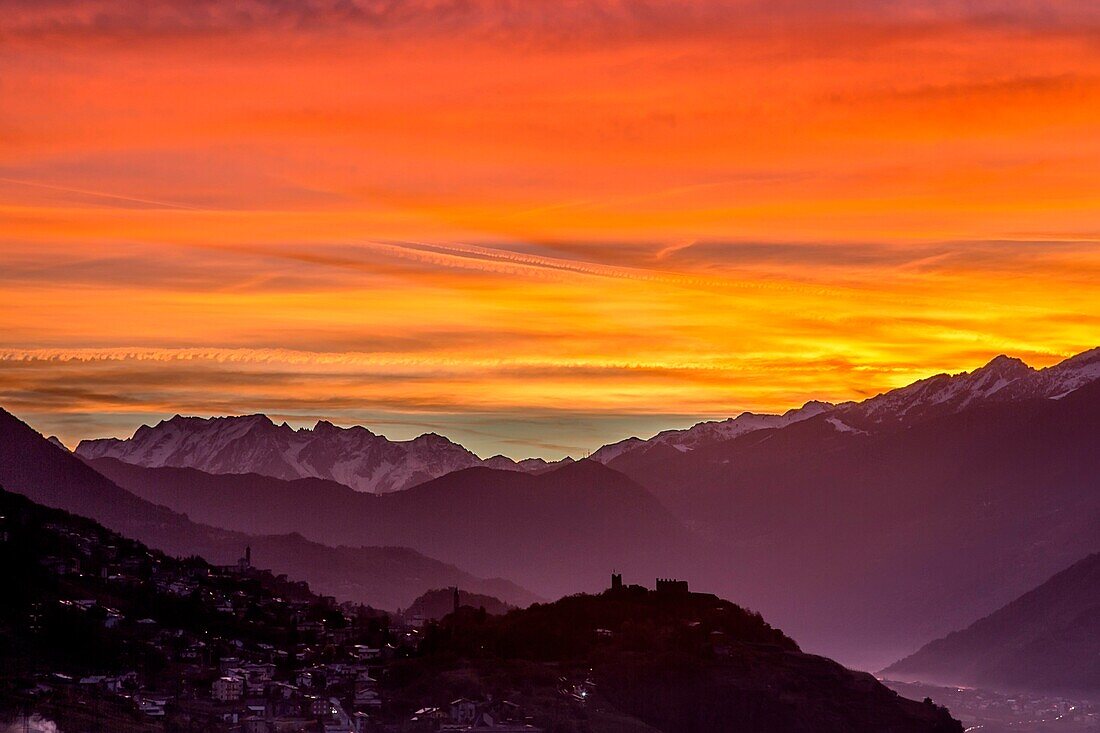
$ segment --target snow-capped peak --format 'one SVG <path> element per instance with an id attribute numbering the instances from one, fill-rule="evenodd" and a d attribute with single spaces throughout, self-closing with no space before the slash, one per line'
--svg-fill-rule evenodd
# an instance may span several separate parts
<path id="1" fill-rule="evenodd" d="M 636 437 L 603 446 L 590 457 L 606 464 L 624 454 L 645 451 L 662 444 L 684 452 L 766 428 L 780 428 L 827 413 L 827 421 L 835 431 L 857 435 L 894 426 L 905 426 L 919 420 L 960 411 L 984 402 L 1047 398 L 1058 399 L 1087 384 L 1100 379 L 1100 348 L 1095 348 L 1044 369 L 1034 369 L 1020 359 L 1001 354 L 976 370 L 951 375 L 943 373 L 883 393 L 858 403 L 852 402 L 837 405 L 813 401 L 780 415 L 763 415 L 746 412 L 727 420 L 703 422 L 685 430 L 666 430 L 646 441 Z"/>
<path id="2" fill-rule="evenodd" d="M 381 493 L 403 489 L 456 470 L 483 464 L 474 453 L 433 432 L 408 441 L 391 441 L 360 426 L 342 428 L 322 419 L 311 428 L 294 429 L 285 423 L 277 425 L 264 414 L 206 418 L 175 416 L 154 426 L 141 426 L 129 440 L 107 439 L 81 441 L 76 453 L 87 458 L 110 457 L 147 467 L 190 467 L 213 473 L 256 473 L 287 479 L 314 477 L 334 480 L 361 491 Z"/>
<path id="3" fill-rule="evenodd" d="M 845 412 L 873 421 L 903 421 L 933 412 L 956 412 L 977 401 L 989 398 L 1009 388 L 1005 395 L 1015 392 L 1013 385 L 1018 386 L 1032 378 L 1037 372 L 1021 360 L 1001 355 L 976 370 L 953 375 L 939 374 L 887 392 L 846 408 Z"/>
<path id="4" fill-rule="evenodd" d="M 662 431 L 648 440 L 633 437 L 613 444 L 605 445 L 591 455 L 591 459 L 605 464 L 628 452 L 661 444 L 686 452 L 702 446 L 728 440 L 756 430 L 783 427 L 815 416 L 833 409 L 833 404 L 819 401 L 810 401 L 781 415 L 746 412 L 734 417 L 719 421 L 702 422 L 686 429 Z"/>
<path id="5" fill-rule="evenodd" d="M 1100 379 L 1100 346 L 1069 358 L 1055 365 L 1039 371 L 1040 382 L 1045 396 L 1053 398 L 1061 398 L 1087 384 Z"/>

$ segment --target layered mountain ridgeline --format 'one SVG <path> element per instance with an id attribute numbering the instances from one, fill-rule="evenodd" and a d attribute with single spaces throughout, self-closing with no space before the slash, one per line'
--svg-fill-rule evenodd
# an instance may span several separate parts
<path id="1" fill-rule="evenodd" d="M 331 543 L 409 546 L 434 557 L 443 557 L 478 575 L 509 577 L 547 598 L 583 589 L 601 588 L 607 570 L 615 567 L 640 575 L 664 575 L 695 566 L 702 551 L 687 530 L 645 490 L 623 475 L 592 461 L 581 461 L 537 475 L 480 468 L 462 470 L 401 492 L 379 495 L 356 492 L 338 483 L 314 479 L 285 481 L 255 474 L 241 476 L 208 474 L 192 469 L 167 468 L 151 469 L 107 459 L 95 459 L 88 464 L 123 487 L 148 500 L 188 514 L 198 521 L 252 533 L 299 532 L 310 539 Z"/>
<path id="2" fill-rule="evenodd" d="M 622 455 L 608 464 L 648 488 L 685 523 L 725 547 L 726 573 L 712 586 L 752 602 L 814 649 L 866 668 L 880 668 L 921 645 L 993 611 L 1096 548 L 1094 539 L 1100 535 L 1100 456 L 1094 437 L 1100 433 L 1100 382 L 1087 382 L 1067 393 L 1045 394 L 1076 384 L 1098 361 L 1094 358 L 1059 381 L 1046 374 L 1042 396 L 984 400 L 1007 389 L 1003 372 L 1020 371 L 1014 364 L 999 362 L 955 382 L 942 378 L 909 393 L 926 404 L 898 408 L 911 418 L 898 422 L 825 412 L 778 429 L 761 429 L 685 452 L 666 446 Z"/>
<path id="3" fill-rule="evenodd" d="M 505 698 L 519 703 L 539 725 L 553 731 L 662 731 L 680 733 L 727 730 L 787 733 L 963 731 L 943 708 L 903 699 L 866 674 L 853 672 L 825 658 L 802 653 L 794 641 L 756 615 L 710 594 L 648 591 L 634 586 L 597 595 L 577 595 L 496 617 L 465 608 L 430 629 L 418 656 L 394 666 L 387 677 L 387 693 L 394 706 L 413 712 L 431 690 L 440 700 L 452 696 Z"/>
<path id="4" fill-rule="evenodd" d="M 234 563 L 250 544 L 257 563 L 290 577 L 308 581 L 320 592 L 385 608 L 406 607 L 427 588 L 454 585 L 495 596 L 522 606 L 539 598 L 507 580 L 485 580 L 404 547 L 329 547 L 292 532 L 250 535 L 197 523 L 184 515 L 145 500 L 119 487 L 72 455 L 63 451 L 7 412 L 0 410 L 0 485 L 46 505 L 61 508 L 96 519 L 112 529 L 176 556 L 198 555 L 216 564 Z M 300 512 L 307 500 L 301 498 L 298 506 Z M 247 507 L 237 507 L 242 511 L 253 511 Z"/>
<path id="5" fill-rule="evenodd" d="M 361 426 L 342 428 L 321 420 L 312 428 L 294 429 L 284 422 L 278 426 L 265 415 L 211 418 L 177 416 L 154 425 L 140 427 L 130 439 L 108 438 L 82 441 L 75 451 L 84 458 L 108 457 L 147 467 L 192 467 L 211 473 L 245 474 L 254 473 L 283 479 L 320 478 L 335 481 L 360 491 L 383 493 L 407 488 L 454 471 L 481 465 L 501 470 L 538 471 L 550 465 L 538 458 L 516 462 L 501 455 L 483 460 L 466 448 L 432 432 L 407 441 L 392 441 Z"/>
<path id="6" fill-rule="evenodd" d="M 997 611 L 964 629 L 932 642 L 914 654 L 888 667 L 882 674 L 892 679 L 982 687 L 1009 691 L 1078 694 L 1094 699 L 1100 698 L 1100 557 L 1100 553 L 1085 558 Z"/>
<path id="7" fill-rule="evenodd" d="M 438 620 L 454 611 L 456 602 L 460 608 L 465 607 L 482 610 L 491 615 L 502 615 L 517 608 L 492 596 L 468 592 L 456 587 L 435 589 L 425 592 L 403 611 L 404 619 Z"/>

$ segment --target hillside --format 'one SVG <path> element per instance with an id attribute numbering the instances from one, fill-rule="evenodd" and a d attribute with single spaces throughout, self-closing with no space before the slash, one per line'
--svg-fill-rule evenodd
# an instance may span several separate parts
<path id="1" fill-rule="evenodd" d="M 335 482 L 312 479 L 288 481 L 257 475 L 208 474 L 192 469 L 170 468 L 151 469 L 99 458 L 88 463 L 121 486 L 150 501 L 170 507 L 204 523 L 252 533 L 299 532 L 307 538 L 333 544 L 405 545 L 433 557 L 442 557 L 478 575 L 511 578 L 547 598 L 583 589 L 598 589 L 612 567 L 645 576 L 683 573 L 694 567 L 692 558 L 701 554 L 689 532 L 645 490 L 623 475 L 592 461 L 580 461 L 539 475 L 472 467 L 402 491 L 378 496 L 357 492 Z M 303 511 L 304 497 L 308 497 L 308 511 Z"/>
<path id="2" fill-rule="evenodd" d="M 932 642 L 913 654 L 885 669 L 882 674 L 892 679 L 984 687 L 1009 691 L 1029 691 L 1083 694 L 1094 699 L 1100 695 L 1100 557 L 1100 553 L 1091 555 L 1054 576 L 1038 587 L 964 629 Z"/>
<path id="3" fill-rule="evenodd" d="M 6 586 L 0 604 L 0 724 L 29 711 L 46 718 L 42 730 L 89 731 L 148 731 L 181 730 L 197 709 L 211 713 L 201 730 L 228 731 L 205 698 L 213 680 L 230 666 L 241 666 L 240 673 L 289 678 L 297 665 L 309 665 L 311 653 L 301 653 L 303 643 L 331 642 L 338 636 L 348 643 L 382 645 L 392 638 L 385 615 L 365 606 L 340 608 L 313 593 L 307 585 L 243 565 L 222 569 L 197 558 L 176 559 L 114 532 L 89 519 L 39 505 L 25 497 L 0 489 L 0 570 Z"/>
<path id="4" fill-rule="evenodd" d="M 758 616 L 710 594 L 661 592 L 630 587 L 594 595 L 577 595 L 496 617 L 465 608 L 430 630 L 418 656 L 394 667 L 385 689 L 395 705 L 416 706 L 424 689 L 436 689 L 438 695 L 507 697 L 523 704 L 539 723 L 552 722 L 552 730 L 644 730 L 623 725 L 624 718 L 667 733 L 699 733 L 722 730 L 750 730 L 757 733 L 962 732 L 944 709 L 903 699 L 866 674 L 853 672 L 827 659 L 802 653 L 792 640 Z M 620 720 L 614 729 L 595 721 Z"/>
<path id="5" fill-rule="evenodd" d="M 40 503 L 94 518 L 108 527 L 176 556 L 198 555 L 216 564 L 234 563 L 249 544 L 259 564 L 296 579 L 307 580 L 320 592 L 385 608 L 406 607 L 427 588 L 456 585 L 525 605 L 538 598 L 509 581 L 483 579 L 404 547 L 356 546 L 330 547 L 291 531 L 250 534 L 222 529 L 192 521 L 188 516 L 135 496 L 98 473 L 67 452 L 60 449 L 6 411 L 0 410 L 0 484 Z"/>
<path id="6" fill-rule="evenodd" d="M 405 619 L 439 620 L 454 611 L 454 588 L 442 588 L 428 591 L 415 600 L 404 612 Z M 501 615 L 515 608 L 514 606 L 507 604 L 492 596 L 472 593 L 458 588 L 458 602 L 460 607 L 469 607 L 475 609 L 483 609 L 491 615 Z"/>

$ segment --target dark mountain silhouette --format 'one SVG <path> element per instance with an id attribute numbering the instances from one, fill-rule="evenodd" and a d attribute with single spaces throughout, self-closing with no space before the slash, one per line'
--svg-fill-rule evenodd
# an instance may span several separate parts
<path id="1" fill-rule="evenodd" d="M 316 591 L 389 609 L 407 605 L 427 588 L 445 585 L 458 585 L 524 605 L 538 598 L 509 581 L 482 579 L 404 547 L 329 547 L 292 532 L 246 534 L 196 523 L 184 515 L 145 500 L 120 487 L 67 452 L 61 450 L 6 411 L 0 410 L 0 485 L 40 503 L 90 517 L 112 529 L 168 553 L 181 556 L 195 554 L 217 565 L 235 562 L 249 544 L 259 565 L 310 583 Z"/>
<path id="2" fill-rule="evenodd" d="M 416 617 L 428 620 L 438 620 L 454 611 L 454 588 L 440 588 L 428 591 L 415 600 L 404 612 L 407 619 Z M 501 615 L 515 609 L 515 606 L 506 603 L 492 596 L 473 593 L 459 589 L 459 605 L 476 609 L 483 609 L 488 613 L 494 615 Z"/>
<path id="3" fill-rule="evenodd" d="M 976 686 L 1015 692 L 1020 690 L 1084 695 L 1093 699 L 1100 694 L 1100 557 L 1099 553 L 1085 558 L 997 611 L 964 629 L 932 642 L 913 654 L 887 668 L 882 674 L 892 679 L 929 682 L 937 684 Z"/>
<path id="4" fill-rule="evenodd" d="M 98 471 L 143 498 L 188 514 L 198 521 L 252 533 L 299 532 L 306 537 L 328 543 L 408 546 L 433 557 L 443 557 L 479 575 L 515 578 L 525 586 L 547 597 L 602 586 L 607 569 L 616 567 L 643 577 L 695 572 L 689 561 L 698 554 L 692 536 L 647 492 L 628 477 L 592 461 L 580 461 L 539 475 L 472 467 L 403 491 L 382 495 L 365 494 L 333 482 L 314 479 L 287 481 L 256 475 L 207 474 L 193 469 L 139 467 L 106 458 L 88 462 Z"/>
<path id="5" fill-rule="evenodd" d="M 465 694 L 501 702 L 505 710 L 515 701 L 539 728 L 564 733 L 642 731 L 689 733 L 718 730 L 751 730 L 763 733 L 959 733 L 961 728 L 942 707 L 901 698 L 866 674 L 852 672 L 827 659 L 802 653 L 793 640 L 755 614 L 709 594 L 652 591 L 631 587 L 594 596 L 578 595 L 497 616 L 466 606 L 425 629 L 424 642 L 385 662 L 381 681 L 387 720 L 406 721 L 413 710 Z M 168 638 L 205 638 L 220 645 L 219 655 L 235 649 L 228 640 L 286 651 L 288 661 L 302 641 L 301 618 L 351 634 L 348 642 L 380 646 L 392 637 L 379 613 L 366 607 L 349 618 L 303 586 L 260 571 L 219 570 L 196 558 L 172 559 L 89 519 L 34 503 L 27 498 L 0 489 L 0 565 L 13 586 L 0 599 L 0 648 L 8 665 L 0 675 L 0 714 L 25 710 L 25 679 L 34 673 L 80 675 L 140 671 L 141 683 L 154 690 L 179 690 L 181 674 L 194 674 L 185 666 L 168 663 L 173 647 L 146 643 L 149 623 Z M 67 729 L 131 729 L 138 714 L 130 707 L 95 698 L 91 717 L 86 697 L 57 695 L 50 700 L 49 715 Z M 156 582 L 185 581 L 195 590 L 178 595 Z M 293 679 L 294 666 L 282 662 L 273 669 L 278 680 Z M 218 595 L 236 599 L 236 612 L 225 612 L 216 605 Z M 117 583 L 103 570 L 126 566 L 127 582 Z M 176 707 L 170 707 L 168 729 L 180 726 Z M 109 613 L 115 614 L 115 624 L 103 623 Z"/>
<path id="6" fill-rule="evenodd" d="M 549 730 L 641 730 L 636 722 L 670 733 L 695 733 L 744 730 L 760 733 L 918 733 L 961 733 L 962 728 L 942 707 L 904 699 L 865 673 L 853 672 L 828 659 L 802 653 L 796 643 L 755 614 L 711 594 L 650 591 L 636 586 L 594 595 L 575 595 L 495 617 L 466 607 L 429 629 L 421 654 L 394 668 L 386 683 L 392 706 L 416 709 L 419 689 L 432 689 L 438 694 L 492 695 L 518 702 Z M 612 715 L 618 719 L 614 728 L 605 723 Z M 578 707 L 583 711 L 583 722 L 576 724 Z"/>
<path id="7" fill-rule="evenodd" d="M 688 452 L 628 453 L 609 463 L 648 488 L 688 525 L 725 546 L 727 571 L 714 586 L 752 602 L 817 649 L 851 662 L 878 667 L 997 608 L 1089 552 L 1095 551 L 1100 533 L 1100 453 L 1095 446 L 1100 431 L 1100 383 L 1092 382 L 1062 396 L 980 402 L 968 407 L 871 430 L 838 428 L 828 412 L 780 429 L 760 430 Z"/>

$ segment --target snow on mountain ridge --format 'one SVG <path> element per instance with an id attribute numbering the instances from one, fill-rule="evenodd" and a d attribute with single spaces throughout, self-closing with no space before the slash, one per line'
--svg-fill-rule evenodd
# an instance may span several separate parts
<path id="1" fill-rule="evenodd" d="M 791 409 L 781 415 L 744 412 L 737 416 L 720 421 L 701 422 L 689 428 L 663 431 L 647 440 L 635 437 L 604 446 L 591 455 L 589 459 L 606 464 L 627 452 L 660 444 L 667 445 L 684 453 L 700 446 L 727 440 L 759 429 L 784 427 L 833 409 L 833 404 L 811 400 L 800 408 Z"/>
<path id="2" fill-rule="evenodd" d="M 465 448 L 437 434 L 428 434 L 406 441 L 391 441 L 360 426 L 341 428 L 326 421 L 318 421 L 314 428 L 292 428 L 284 422 L 279 426 L 264 415 L 205 418 L 176 416 L 152 426 L 140 426 L 130 439 L 83 440 L 76 451 L 85 458 L 110 457 L 148 467 L 191 467 L 213 473 L 256 473 L 288 479 L 314 477 L 334 480 L 361 491 L 380 493 L 399 490 L 447 473 L 481 464 L 481 459 Z"/>
<path id="3" fill-rule="evenodd" d="M 649 450 L 661 443 L 685 452 L 701 446 L 731 439 L 756 430 L 783 427 L 827 413 L 832 416 L 825 420 L 838 432 L 863 434 L 892 425 L 903 425 L 932 416 L 956 412 L 986 400 L 998 401 L 1037 398 L 1059 398 L 1080 387 L 1100 378 L 1100 346 L 1043 369 L 1034 369 L 1018 358 L 999 355 L 980 368 L 952 375 L 943 373 L 880 394 L 859 402 L 848 402 L 835 405 L 822 402 L 809 402 L 782 415 L 760 415 L 747 412 L 726 420 L 702 422 L 688 429 L 664 431 L 647 440 L 634 437 L 603 446 L 590 457 L 602 463 L 609 463 L 627 453 Z"/>
<path id="4" fill-rule="evenodd" d="M 895 423 L 959 411 L 984 400 L 1008 401 L 1059 397 L 1100 378 L 1100 347 L 1069 358 L 1049 367 L 1036 369 L 1017 358 L 1000 355 L 978 369 L 953 375 L 939 374 L 881 394 L 859 403 L 850 403 L 840 406 L 845 415 L 873 423 Z"/>
<path id="5" fill-rule="evenodd" d="M 954 410 L 961 409 L 978 399 L 989 397 L 1020 381 L 1028 379 L 1037 372 L 1022 361 L 1001 355 L 978 369 L 953 375 L 939 374 L 881 394 L 861 402 L 845 406 L 844 411 L 876 422 L 910 417 L 948 404 Z"/>
<path id="6" fill-rule="evenodd" d="M 312 428 L 293 428 L 285 422 L 277 425 L 264 414 L 234 417 L 174 417 L 152 426 L 140 426 L 130 439 L 82 440 L 75 453 L 87 458 L 108 457 L 150 467 L 173 466 L 196 468 L 213 473 L 258 473 L 287 479 L 313 477 L 332 479 L 361 491 L 381 493 L 403 489 L 457 470 L 477 466 L 506 470 L 539 472 L 558 464 L 535 458 L 518 461 L 499 455 L 483 460 L 463 446 L 433 432 L 405 441 L 391 441 L 362 426 L 340 427 L 319 419 Z M 855 403 L 832 404 L 814 401 L 780 415 L 745 412 L 728 420 L 701 422 L 689 428 L 663 431 L 647 440 L 634 437 L 603 446 L 589 457 L 605 465 L 627 453 L 663 446 L 683 453 L 759 430 L 782 428 L 829 413 L 828 423 L 838 432 L 861 434 L 961 410 L 980 402 L 1040 398 L 1059 398 L 1100 377 L 1100 347 L 1042 369 L 1034 369 L 1019 359 L 1001 355 L 972 372 L 936 375 Z"/>

